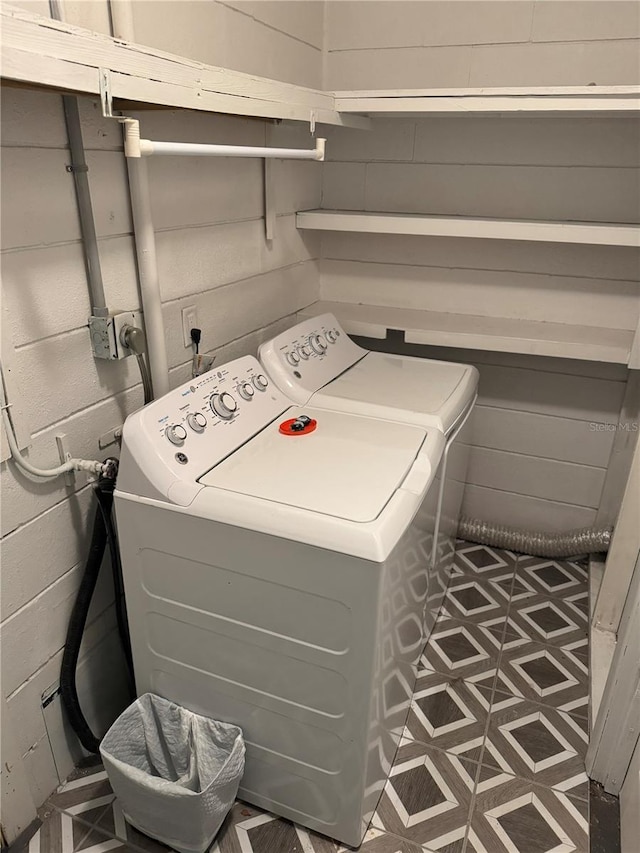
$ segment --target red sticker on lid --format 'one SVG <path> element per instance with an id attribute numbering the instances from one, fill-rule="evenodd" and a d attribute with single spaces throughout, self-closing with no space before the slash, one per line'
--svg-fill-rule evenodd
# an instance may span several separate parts
<path id="1" fill-rule="evenodd" d="M 292 418 L 282 422 L 279 426 L 279 432 L 284 435 L 291 436 L 299 436 L 308 434 L 316 430 L 317 425 L 317 421 L 314 419 L 305 418 Z"/>

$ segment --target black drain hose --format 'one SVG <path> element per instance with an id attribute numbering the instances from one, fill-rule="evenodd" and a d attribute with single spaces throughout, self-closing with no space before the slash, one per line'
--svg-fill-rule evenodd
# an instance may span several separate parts
<path id="1" fill-rule="evenodd" d="M 106 547 L 109 542 L 113 570 L 119 633 L 127 661 L 130 667 L 131 655 L 129 643 L 118 551 L 111 519 L 111 514 L 118 460 L 107 460 L 110 465 L 109 475 L 101 475 L 95 489 L 98 505 L 95 513 L 92 536 L 84 572 L 71 615 L 68 627 L 61 666 L 60 681 L 61 700 L 71 726 L 85 749 L 92 753 L 98 753 L 100 741 L 91 730 L 81 709 L 77 692 L 76 671 L 82 639 L 91 602 L 97 582 Z"/>

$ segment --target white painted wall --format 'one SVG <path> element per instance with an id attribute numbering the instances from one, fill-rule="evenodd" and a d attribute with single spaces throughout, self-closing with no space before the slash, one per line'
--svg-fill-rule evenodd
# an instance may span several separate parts
<path id="1" fill-rule="evenodd" d="M 314 88 L 322 88 L 324 3 L 320 0 L 178 0 L 163 0 L 160 4 L 135 0 L 133 7 L 134 28 L 138 42 L 207 63 Z"/>
<path id="2" fill-rule="evenodd" d="M 327 0 L 326 55 L 325 88 L 338 90 L 459 87 L 542 86 L 637 83 L 640 79 L 638 56 L 640 29 L 640 8 L 634 0 L 454 0 Z"/>
<path id="3" fill-rule="evenodd" d="M 371 133 L 340 128 L 328 131 L 328 160 L 323 171 L 323 208 L 499 217 L 637 222 L 640 124 L 632 120 L 454 117 L 423 119 L 376 119 Z M 640 255 L 635 249 L 487 240 L 324 232 L 322 236 L 321 296 L 325 300 L 570 323 L 634 330 L 640 309 Z M 477 363 L 481 376 L 476 442 L 472 456 L 464 512 L 483 519 L 530 528 L 560 530 L 593 523 L 599 505 L 614 434 L 609 424 L 617 423 L 627 378 L 626 368 L 574 361 L 413 347 L 411 353 Z"/>
<path id="4" fill-rule="evenodd" d="M 2 89 L 2 303 L 15 350 L 15 374 L 33 438 L 30 458 L 44 465 L 56 462 L 55 433 L 66 432 L 73 455 L 104 458 L 97 437 L 123 422 L 127 414 L 142 404 L 142 392 L 134 359 L 115 364 L 93 360 L 86 325 L 89 307 L 72 176 L 64 169 L 69 160 L 60 96 L 15 89 Z M 203 331 L 202 350 L 216 353 L 219 363 L 255 350 L 263 339 L 284 329 L 296 311 L 318 296 L 317 245 L 314 235 L 303 235 L 295 228 L 294 211 L 320 205 L 321 165 L 310 162 L 276 163 L 277 221 L 273 244 L 264 240 L 262 162 L 257 160 L 175 159 L 150 160 L 151 189 L 172 387 L 190 377 L 191 351 L 183 346 L 180 307 L 195 304 Z M 62 730 L 62 718 L 47 708 L 48 734 L 40 704 L 41 692 L 57 681 L 67 623 L 86 555 L 94 499 L 84 476 L 71 488 L 60 481 L 36 485 L 5 462 L 2 466 L 2 586 L 1 593 L 2 687 L 36 805 L 70 772 L 78 752 Z M 106 292 L 111 310 L 139 308 L 125 166 L 117 123 L 103 120 L 97 103 L 85 98 L 80 104 Z M 122 699 L 117 690 L 118 653 L 114 630 L 113 596 L 107 566 L 93 606 L 84 650 L 80 686 L 89 705 L 101 704 L 100 690 L 107 680 L 113 704 L 102 709 L 103 723 Z M 140 114 L 144 132 L 153 138 L 265 145 L 265 122 L 210 115 L 159 111 Z M 281 126 L 271 129 L 273 145 L 307 145 L 308 129 Z"/>

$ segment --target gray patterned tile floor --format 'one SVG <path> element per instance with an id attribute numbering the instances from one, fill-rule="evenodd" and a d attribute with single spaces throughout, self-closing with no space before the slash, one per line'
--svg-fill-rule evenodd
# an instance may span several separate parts
<path id="1" fill-rule="evenodd" d="M 449 588 L 421 661 L 410 713 L 387 784 L 360 851 L 372 853 L 589 853 L 589 786 L 584 767 L 588 736 L 588 576 L 582 564 L 545 560 L 460 542 L 456 551 Z M 138 833 L 126 823 L 100 764 L 77 773 L 47 801 L 41 828 L 20 853 L 105 853 L 166 853 L 167 847 Z M 217 837 L 210 853 L 340 853 L 348 848 L 246 804 L 237 801 Z"/>

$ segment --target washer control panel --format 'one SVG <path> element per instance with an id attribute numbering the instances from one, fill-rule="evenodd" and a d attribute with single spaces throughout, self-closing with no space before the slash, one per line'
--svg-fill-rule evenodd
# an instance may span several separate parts
<path id="1" fill-rule="evenodd" d="M 354 344 L 332 314 L 325 314 L 302 322 L 261 346 L 259 350 L 259 357 L 267 373 L 284 393 L 299 405 L 304 405 L 312 395 L 366 355 L 367 351 Z"/>
<path id="2" fill-rule="evenodd" d="M 133 456 L 138 467 L 154 482 L 165 480 L 170 483 L 177 477 L 193 482 L 287 410 L 293 405 L 270 380 L 255 357 L 245 356 L 225 365 L 219 366 L 191 381 L 187 382 L 130 416 L 126 421 L 123 433 L 123 447 Z"/>

